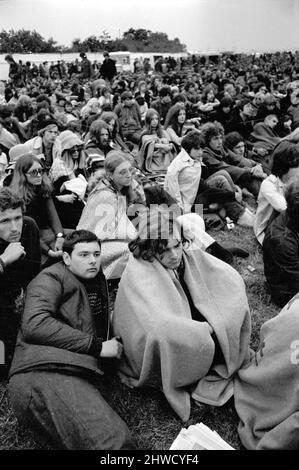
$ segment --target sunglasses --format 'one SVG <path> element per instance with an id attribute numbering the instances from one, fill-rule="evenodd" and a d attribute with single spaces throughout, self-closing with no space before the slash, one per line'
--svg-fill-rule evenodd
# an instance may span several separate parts
<path id="1" fill-rule="evenodd" d="M 69 148 L 69 153 L 74 154 L 72 153 L 80 152 L 82 149 L 82 147 L 74 147 L 70 149 Z"/>
<path id="2" fill-rule="evenodd" d="M 26 173 L 28 175 L 33 176 L 31 177 L 36 177 L 40 175 L 44 175 L 42 174 L 46 171 L 42 168 L 38 169 L 35 169 L 31 171 Z"/>

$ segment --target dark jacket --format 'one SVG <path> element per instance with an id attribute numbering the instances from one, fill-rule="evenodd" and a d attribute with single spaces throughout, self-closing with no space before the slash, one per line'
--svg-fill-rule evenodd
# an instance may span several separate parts
<path id="1" fill-rule="evenodd" d="M 172 104 L 170 103 L 172 102 L 163 103 L 159 97 L 157 100 L 151 102 L 151 108 L 155 109 L 158 113 L 160 117 L 160 120 L 161 124 L 164 124 L 167 114 Z"/>
<path id="2" fill-rule="evenodd" d="M 228 172 L 235 183 L 241 187 L 245 187 L 256 197 L 258 196 L 261 183 L 261 180 L 255 177 L 251 173 L 251 169 L 247 168 L 241 168 L 237 166 L 227 163 L 228 159 L 228 155 L 224 150 L 221 152 L 215 152 L 207 146 L 203 153 L 203 161 L 207 168 L 210 175 L 215 173 L 220 170 L 224 170 Z"/>
<path id="3" fill-rule="evenodd" d="M 86 58 L 82 60 L 80 66 L 81 64 L 81 74 L 82 78 L 85 78 L 90 79 L 93 77 L 94 73 L 94 71 L 91 62 Z"/>
<path id="4" fill-rule="evenodd" d="M 76 369 L 79 374 L 89 370 L 101 374 L 96 357 L 93 356 L 94 342 L 96 335 L 95 321 L 90 306 L 86 290 L 82 282 L 67 268 L 63 262 L 59 262 L 44 270 L 28 285 L 26 296 L 25 307 L 10 374 L 11 376 L 19 372 L 45 367 L 55 370 L 61 370 Z M 107 285 L 104 275 L 101 271 L 98 275 L 98 280 L 102 297 L 102 313 L 106 323 L 107 339 L 109 334 L 109 305 Z"/>
<path id="5" fill-rule="evenodd" d="M 226 133 L 228 133 L 234 131 L 239 132 L 243 138 L 247 141 L 250 137 L 250 133 L 251 134 L 253 130 L 253 125 L 258 121 L 248 120 L 243 120 L 239 112 L 240 111 L 236 109 L 230 120 L 226 123 L 225 129 Z"/>
<path id="6" fill-rule="evenodd" d="M 0 310 L 9 306 L 13 306 L 16 299 L 20 294 L 21 290 L 26 288 L 29 283 L 38 273 L 40 269 L 41 257 L 39 239 L 39 231 L 37 225 L 31 218 L 24 216 L 22 233 L 20 241 L 25 250 L 26 256 L 11 264 L 6 267 L 3 274 L 0 274 Z M 0 255 L 4 252 L 8 244 L 0 239 Z"/>
<path id="7" fill-rule="evenodd" d="M 220 170 L 226 170 L 231 176 L 235 183 L 244 173 L 249 173 L 248 171 L 242 168 L 236 167 L 238 166 L 228 164 L 226 161 L 227 156 L 224 151 L 221 153 L 215 152 L 211 149 L 209 147 L 205 147 L 203 154 L 203 161 L 207 168 L 210 176 L 211 175 Z"/>
<path id="8" fill-rule="evenodd" d="M 117 71 L 116 67 L 115 62 L 113 59 L 109 58 L 104 60 L 100 68 L 100 75 L 104 78 L 110 80 L 117 74 Z"/>
<path id="9" fill-rule="evenodd" d="M 126 134 L 131 132 L 133 133 L 142 130 L 142 123 L 140 111 L 138 104 L 133 102 L 132 106 L 126 106 L 122 103 L 115 106 L 114 112 L 118 116 L 120 128 L 122 133 L 126 138 Z"/>
<path id="10" fill-rule="evenodd" d="M 276 304 L 282 307 L 299 291 L 299 233 L 293 226 L 286 213 L 284 212 L 279 215 L 269 224 L 265 234 L 263 245 L 264 272 L 269 286 L 272 299 Z"/>

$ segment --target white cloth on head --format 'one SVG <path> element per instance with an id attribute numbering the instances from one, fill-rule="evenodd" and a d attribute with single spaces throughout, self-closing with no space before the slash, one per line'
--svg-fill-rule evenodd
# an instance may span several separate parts
<path id="1" fill-rule="evenodd" d="M 184 236 L 190 242 L 189 249 L 199 249 L 206 250 L 215 240 L 210 235 L 205 232 L 205 224 L 203 219 L 198 214 L 192 213 L 187 213 L 189 214 L 184 214 L 178 217 L 176 220 L 180 225 L 183 230 Z"/>

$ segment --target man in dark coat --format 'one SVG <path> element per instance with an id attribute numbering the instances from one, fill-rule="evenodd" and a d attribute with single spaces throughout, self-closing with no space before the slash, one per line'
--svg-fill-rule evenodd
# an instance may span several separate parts
<path id="1" fill-rule="evenodd" d="M 66 236 L 63 247 L 63 260 L 42 271 L 28 286 L 23 317 L 14 357 L 10 373 L 9 390 L 12 406 L 19 420 L 33 429 L 41 432 L 59 448 L 104 450 L 133 448 L 128 429 L 124 422 L 109 406 L 102 397 L 98 387 L 100 378 L 102 374 L 103 358 L 121 358 L 123 347 L 118 338 L 109 339 L 110 320 L 107 284 L 100 265 L 101 245 L 95 234 L 85 230 L 77 230 Z"/>
<path id="2" fill-rule="evenodd" d="M 116 64 L 115 66 L 115 61 L 109 57 L 109 53 L 108 52 L 104 52 L 104 60 L 100 68 L 100 76 L 109 81 L 110 82 L 117 73 Z"/>
<path id="3" fill-rule="evenodd" d="M 12 359 L 22 311 L 24 291 L 30 281 L 38 274 L 40 267 L 40 255 L 39 231 L 35 222 L 30 217 L 22 217 L 23 201 L 8 188 L 2 188 L 0 192 L 0 301 L 0 341 L 4 344 L 5 356 L 0 362 L 0 374 L 6 374 Z"/>
<path id="4" fill-rule="evenodd" d="M 162 125 L 164 124 L 166 117 L 167 114 L 171 106 L 171 90 L 169 86 L 163 86 L 159 91 L 159 98 L 154 101 L 152 101 L 151 106 L 151 108 L 155 109 L 159 114 L 160 118 L 160 121 Z"/>
<path id="5" fill-rule="evenodd" d="M 8 53 L 5 57 L 5 61 L 9 64 L 9 77 L 12 81 L 15 86 L 21 86 L 23 80 L 22 79 L 22 67 L 21 65 L 16 63 L 12 55 Z"/>
<path id="6" fill-rule="evenodd" d="M 84 52 L 81 52 L 80 55 L 81 59 L 82 59 L 80 64 L 81 68 L 81 76 L 83 79 L 87 79 L 89 80 L 93 78 L 94 74 L 94 70 L 90 61 Z"/>

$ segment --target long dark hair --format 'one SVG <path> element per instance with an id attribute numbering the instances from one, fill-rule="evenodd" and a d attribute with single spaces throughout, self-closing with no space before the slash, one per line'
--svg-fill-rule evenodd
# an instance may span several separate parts
<path id="1" fill-rule="evenodd" d="M 115 124 L 111 135 L 112 139 L 116 139 L 115 138 L 119 132 L 119 122 L 118 117 L 114 112 L 110 111 L 106 111 L 101 114 L 100 118 L 107 124 L 113 119 L 115 120 Z"/>
<path id="2" fill-rule="evenodd" d="M 20 157 L 15 166 L 11 183 L 10 188 L 18 194 L 24 201 L 26 205 L 32 201 L 36 195 L 36 189 L 33 185 L 29 184 L 27 180 L 26 175 L 34 163 L 37 162 L 43 167 L 42 162 L 36 156 L 32 155 L 26 155 L 21 157 Z M 41 185 L 38 189 L 42 197 L 46 198 L 50 197 L 53 188 L 49 179 L 45 172 L 42 176 L 42 180 Z"/>
<path id="3" fill-rule="evenodd" d="M 161 138 L 163 137 L 163 129 L 160 122 L 160 118 L 159 114 L 155 109 L 151 108 L 149 108 L 146 113 L 145 118 L 145 128 L 140 136 L 149 135 L 153 134 L 153 130 L 151 128 L 151 121 L 154 116 L 158 116 L 158 125 L 155 131 L 160 139 Z"/>
<path id="4" fill-rule="evenodd" d="M 140 218 L 138 236 L 128 244 L 130 250 L 135 258 L 152 262 L 156 256 L 156 254 L 162 254 L 166 249 L 169 239 L 173 236 L 175 228 L 177 229 L 181 236 L 182 243 L 185 239 L 182 230 L 175 221 L 174 216 L 172 211 L 157 209 L 149 209 Z"/>
<path id="5" fill-rule="evenodd" d="M 178 123 L 178 117 L 181 110 L 184 110 L 186 114 L 186 109 L 184 105 L 178 103 L 174 105 L 169 109 L 169 110 L 166 117 L 164 126 L 166 130 L 169 126 L 170 127 L 174 130 L 178 137 L 182 137 L 182 131 L 184 123 L 182 124 Z"/>

